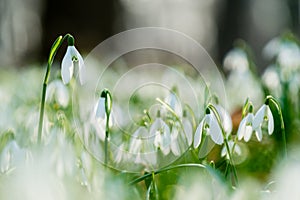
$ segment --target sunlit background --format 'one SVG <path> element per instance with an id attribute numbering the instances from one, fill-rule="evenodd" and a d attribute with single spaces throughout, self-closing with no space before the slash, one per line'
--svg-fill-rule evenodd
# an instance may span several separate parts
<path id="1" fill-rule="evenodd" d="M 221 63 L 225 55 L 232 47 L 236 39 L 241 38 L 247 42 L 255 52 L 256 61 L 260 68 L 266 67 L 264 61 L 261 57 L 262 47 L 272 38 L 289 29 L 299 36 L 299 12 L 300 6 L 298 0 L 247 0 L 243 1 L 233 0 L 218 1 L 214 0 L 203 1 L 195 0 L 163 0 L 159 1 L 147 0 L 123 0 L 103 1 L 91 0 L 87 1 L 71 0 L 60 1 L 56 0 L 0 0 L 0 66 L 5 67 L 9 66 L 20 67 L 30 64 L 41 64 L 45 62 L 50 46 L 57 35 L 69 32 L 76 36 L 78 46 L 86 54 L 102 41 L 122 31 L 138 27 L 146 27 L 150 26 L 170 28 L 185 33 L 203 45 L 217 64 Z"/>

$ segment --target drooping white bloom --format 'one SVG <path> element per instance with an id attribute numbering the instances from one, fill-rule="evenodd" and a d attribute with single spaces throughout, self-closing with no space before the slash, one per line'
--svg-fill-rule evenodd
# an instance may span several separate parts
<path id="1" fill-rule="evenodd" d="M 195 133 L 194 140 L 194 148 L 196 148 L 200 145 L 203 132 L 205 129 L 206 134 L 209 135 L 210 135 L 211 139 L 217 144 L 221 145 L 224 141 L 224 137 L 223 136 L 222 131 L 214 114 L 210 113 L 208 115 L 207 113 L 201 122 L 198 126 Z"/>
<path id="2" fill-rule="evenodd" d="M 84 82 L 85 69 L 84 62 L 82 57 L 78 51 L 73 45 L 69 45 L 66 52 L 65 56 L 63 58 L 61 66 L 61 74 L 64 84 L 68 84 L 70 81 L 73 75 L 74 71 L 74 61 L 78 62 L 79 70 L 78 68 L 79 79 L 81 84 L 85 83 Z"/>
<path id="3" fill-rule="evenodd" d="M 239 140 L 241 140 L 243 137 L 245 142 L 248 142 L 250 139 L 254 130 L 252 125 L 254 117 L 253 113 L 248 113 L 242 120 L 240 123 L 237 134 Z M 261 142 L 261 134 L 259 132 L 255 131 L 256 132 L 256 136 L 259 142 L 260 140 Z"/>
<path id="4" fill-rule="evenodd" d="M 169 154 L 171 141 L 170 129 L 166 123 L 159 117 L 158 117 L 151 126 L 150 129 L 150 136 L 154 136 L 154 143 L 155 147 L 160 148 L 162 151 L 164 155 L 165 155 Z"/>
<path id="5" fill-rule="evenodd" d="M 233 141 L 231 139 L 229 142 L 228 140 L 228 144 L 229 148 L 231 154 L 236 153 L 237 155 L 241 155 L 242 152 L 240 146 Z M 224 145 L 221 151 L 221 155 L 223 158 L 225 155 L 228 160 L 229 158 L 229 154 L 228 154 L 226 146 Z"/>
<path id="6" fill-rule="evenodd" d="M 68 105 L 70 97 L 69 98 L 69 93 L 67 87 L 59 80 L 54 80 L 56 81 L 52 81 L 47 88 L 46 99 L 46 101 L 50 101 L 53 99 L 60 105 L 64 107 L 65 107 Z"/>
<path id="7" fill-rule="evenodd" d="M 257 137 L 258 137 L 262 138 L 261 127 L 264 120 L 268 121 L 268 134 L 270 135 L 273 133 L 274 129 L 274 121 L 273 116 L 271 110 L 268 105 L 264 104 L 257 112 L 253 120 L 253 128 L 257 133 Z"/>
<path id="8" fill-rule="evenodd" d="M 224 60 L 224 66 L 226 70 L 237 70 L 242 72 L 248 70 L 249 66 L 249 65 L 246 53 L 242 50 L 238 48 L 236 48 L 227 53 L 227 54 Z"/>

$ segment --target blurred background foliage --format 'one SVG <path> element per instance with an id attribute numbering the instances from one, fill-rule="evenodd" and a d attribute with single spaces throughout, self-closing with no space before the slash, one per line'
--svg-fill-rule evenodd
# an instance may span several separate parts
<path id="1" fill-rule="evenodd" d="M 269 40 L 285 31 L 290 30 L 299 36 L 300 5 L 298 0 L 229 0 L 219 1 L 213 0 L 205 1 L 191 0 L 187 1 L 179 0 L 163 0 L 159 1 L 143 0 L 116 0 L 106 1 L 88 0 L 83 2 L 78 0 L 0 0 L 0 66 L 13 66 L 18 67 L 45 62 L 52 42 L 59 34 L 70 33 L 76 36 L 78 45 L 83 53 L 88 53 L 102 41 L 113 35 L 125 30 L 140 27 L 151 26 L 164 27 L 180 31 L 190 36 L 204 46 L 217 64 L 221 64 L 224 56 L 231 48 L 236 39 L 241 38 L 246 41 L 253 50 L 260 71 L 266 64 L 261 55 L 262 48 Z"/>

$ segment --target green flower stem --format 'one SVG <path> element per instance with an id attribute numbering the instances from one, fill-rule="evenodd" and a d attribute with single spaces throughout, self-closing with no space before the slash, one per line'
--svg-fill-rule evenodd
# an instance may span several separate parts
<path id="1" fill-rule="evenodd" d="M 38 130 L 38 136 L 37 143 L 40 144 L 41 142 L 42 136 L 43 120 L 44 116 L 45 100 L 47 87 L 49 80 L 50 73 L 54 58 L 59 48 L 62 44 L 64 40 L 70 36 L 71 36 L 70 34 L 66 34 L 64 37 L 60 36 L 56 39 L 51 48 L 48 60 L 47 65 L 46 71 L 43 83 L 42 93 L 42 97 L 40 107 L 39 123 Z"/>
<path id="2" fill-rule="evenodd" d="M 285 128 L 283 116 L 281 108 L 279 102 L 273 97 L 269 95 L 269 96 L 266 97 L 266 101 L 267 100 L 271 102 L 275 105 L 277 110 L 280 117 L 280 126 L 282 137 L 282 142 L 284 154 L 285 157 L 287 157 L 287 153 L 286 140 Z"/>
<path id="3" fill-rule="evenodd" d="M 220 117 L 215 107 L 211 104 L 210 103 L 207 107 L 212 111 L 217 119 L 219 126 L 221 129 L 224 139 L 225 146 L 229 157 L 229 161 L 231 166 L 232 166 L 233 173 L 235 180 L 235 182 L 238 186 L 238 178 L 236 169 L 234 165 L 230 149 L 228 143 L 226 136 L 226 134 L 221 123 Z M 233 184 L 234 186 L 234 183 Z"/>
<path id="4" fill-rule="evenodd" d="M 109 116 L 108 114 L 106 120 L 106 124 L 105 139 L 105 145 L 104 143 L 105 147 L 104 146 L 105 153 L 105 166 L 107 166 L 108 162 L 108 145 L 109 131 L 110 131 L 109 128 Z"/>
<path id="5" fill-rule="evenodd" d="M 189 163 L 187 164 L 181 164 L 177 165 L 164 168 L 158 170 L 151 173 L 144 174 L 144 175 L 134 180 L 129 183 L 131 185 L 133 185 L 142 181 L 151 176 L 153 177 L 154 175 L 162 173 L 170 170 L 182 168 L 189 167 L 195 167 L 199 168 L 208 169 L 205 165 L 193 163 Z"/>
<path id="6" fill-rule="evenodd" d="M 112 106 L 112 96 L 109 90 L 108 89 L 104 89 L 101 93 L 101 98 L 105 98 L 105 104 L 106 122 L 105 139 L 104 147 L 105 155 L 105 166 L 107 166 L 108 162 L 108 142 L 110 130 L 109 127 L 109 123 L 110 117 Z"/>

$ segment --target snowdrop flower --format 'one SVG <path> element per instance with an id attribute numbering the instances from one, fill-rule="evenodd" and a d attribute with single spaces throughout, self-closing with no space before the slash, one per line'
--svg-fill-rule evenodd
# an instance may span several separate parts
<path id="1" fill-rule="evenodd" d="M 171 141 L 170 129 L 166 123 L 159 117 L 158 116 L 152 125 L 151 124 L 150 131 L 150 136 L 154 136 L 154 143 L 155 147 L 160 148 L 162 151 L 164 155 L 165 155 L 169 154 Z"/>
<path id="2" fill-rule="evenodd" d="M 254 116 L 252 112 L 249 112 L 242 120 L 240 123 L 237 134 L 238 138 L 238 140 L 241 140 L 243 137 L 245 142 L 248 142 L 250 139 L 254 130 L 252 125 L 253 123 Z M 260 133 L 258 129 L 258 131 L 254 131 L 256 132 L 256 136 L 259 142 L 262 138 L 261 135 L 261 131 Z"/>
<path id="3" fill-rule="evenodd" d="M 241 72 L 248 70 L 249 66 L 249 65 L 246 53 L 242 50 L 240 48 L 236 48 L 232 50 L 226 55 L 226 56 L 224 60 L 224 67 L 225 69 L 230 71 L 233 70 L 237 70 Z"/>
<path id="4" fill-rule="evenodd" d="M 231 153 L 236 153 L 237 155 L 241 155 L 242 152 L 240 146 L 237 144 L 233 142 L 235 141 L 230 140 L 229 142 L 228 140 L 228 145 Z M 227 156 L 225 157 L 229 160 L 230 158 L 225 145 L 224 145 L 221 151 L 221 156 L 223 157 Z"/>
<path id="5" fill-rule="evenodd" d="M 67 87 L 59 80 L 55 80 L 50 83 L 47 89 L 46 97 L 46 101 L 50 101 L 53 99 L 55 99 L 56 102 L 63 107 L 65 107 L 68 105 L 70 97 L 69 98 L 69 93 Z"/>
<path id="6" fill-rule="evenodd" d="M 271 110 L 267 104 L 265 103 L 257 112 L 253 120 L 253 129 L 256 130 L 257 134 L 257 136 L 261 141 L 262 136 L 261 129 L 262 124 L 264 121 L 264 120 L 268 121 L 268 134 L 270 135 L 273 133 L 274 129 L 274 121 L 273 116 Z"/>
<path id="7" fill-rule="evenodd" d="M 280 51 L 277 58 L 279 65 L 292 71 L 293 70 L 299 69 L 300 65 L 300 50 L 297 44 L 290 42 L 283 42 L 283 44 L 281 46 Z"/>
<path id="8" fill-rule="evenodd" d="M 224 140 L 223 136 L 222 131 L 214 114 L 208 109 L 206 109 L 206 114 L 201 122 L 198 126 L 195 133 L 194 140 L 194 148 L 196 148 L 200 145 L 202 137 L 203 131 L 205 131 L 207 135 L 210 135 L 212 140 L 217 144 L 221 145 L 222 143 L 223 145 Z"/>
<path id="9" fill-rule="evenodd" d="M 68 36 L 68 47 L 65 55 L 63 58 L 61 66 L 61 76 L 64 83 L 64 84 L 68 84 L 70 81 L 73 75 L 74 71 L 74 62 L 78 62 L 79 70 L 78 69 L 80 83 L 83 84 L 84 82 L 85 69 L 84 62 L 82 57 L 74 45 L 74 39 L 72 36 Z"/>
<path id="10" fill-rule="evenodd" d="M 96 118 L 99 119 L 105 119 L 105 117 L 109 117 L 110 114 L 112 109 L 112 98 L 111 94 L 108 89 L 104 89 L 101 93 L 101 94 L 96 107 Z"/>

